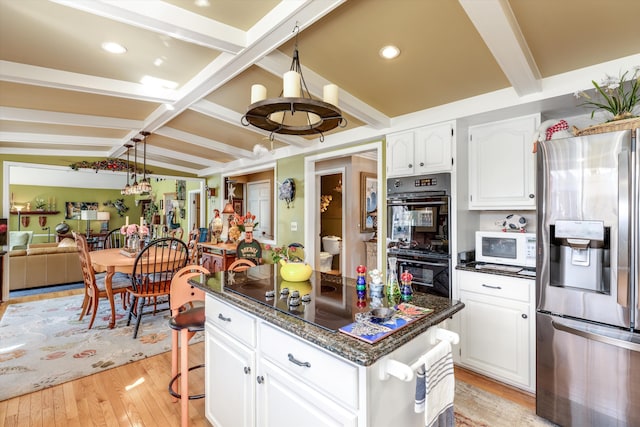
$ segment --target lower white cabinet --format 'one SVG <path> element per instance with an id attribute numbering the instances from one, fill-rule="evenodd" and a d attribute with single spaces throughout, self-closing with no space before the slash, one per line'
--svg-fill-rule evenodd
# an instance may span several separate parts
<path id="1" fill-rule="evenodd" d="M 206 374 L 206 416 L 214 426 L 240 426 L 245 427 L 254 426 L 255 388 L 255 350 L 247 347 L 209 323 L 206 326 L 206 334 L 205 351 L 207 358 L 205 366 Z M 229 396 L 234 396 L 230 400 Z"/>
<path id="2" fill-rule="evenodd" d="M 206 310 L 206 400 L 205 404 L 207 418 L 215 427 L 260 426 L 282 427 L 291 425 L 318 426 L 358 426 L 358 367 L 327 353 L 316 347 L 277 328 L 267 324 L 237 308 L 207 295 Z"/>
<path id="3" fill-rule="evenodd" d="M 460 299 L 466 306 L 460 313 L 460 364 L 490 377 L 530 391 L 535 391 L 535 310 L 534 301 L 535 281 L 505 276 L 464 271 L 458 271 L 458 282 Z"/>

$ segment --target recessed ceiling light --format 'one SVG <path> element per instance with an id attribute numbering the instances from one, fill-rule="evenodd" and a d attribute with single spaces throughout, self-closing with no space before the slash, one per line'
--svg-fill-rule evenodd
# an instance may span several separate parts
<path id="1" fill-rule="evenodd" d="M 104 50 L 110 53 L 118 54 L 122 54 L 127 52 L 127 49 L 123 46 L 115 42 L 103 42 L 101 46 L 103 50 Z"/>
<path id="2" fill-rule="evenodd" d="M 384 46 L 381 50 L 380 48 L 379 55 L 383 58 L 388 59 L 392 59 L 397 57 L 400 53 L 400 49 L 398 47 L 391 45 L 387 45 L 389 46 Z"/>

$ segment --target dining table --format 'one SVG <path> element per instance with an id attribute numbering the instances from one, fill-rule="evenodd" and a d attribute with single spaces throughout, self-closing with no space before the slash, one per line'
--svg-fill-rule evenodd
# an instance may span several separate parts
<path id="1" fill-rule="evenodd" d="M 136 258 L 135 254 L 125 254 L 126 251 L 120 248 L 113 248 L 89 252 L 93 269 L 97 273 L 106 272 L 105 281 L 105 288 L 111 311 L 111 317 L 109 323 L 109 329 L 115 328 L 115 305 L 112 284 L 113 277 L 116 272 L 132 275 L 134 269 Z M 148 251 L 149 256 L 153 257 L 153 264 L 160 266 L 165 263 L 169 255 L 168 251 L 163 251 L 164 257 L 155 257 L 152 251 Z"/>

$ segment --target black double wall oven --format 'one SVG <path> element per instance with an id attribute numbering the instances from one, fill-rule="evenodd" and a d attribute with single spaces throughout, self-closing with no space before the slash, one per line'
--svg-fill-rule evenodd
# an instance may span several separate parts
<path id="1" fill-rule="evenodd" d="M 450 204 L 450 174 L 435 174 L 421 176 L 394 178 L 389 178 L 387 182 L 387 226 L 389 242 L 387 246 L 387 259 L 395 258 L 398 276 L 408 270 L 413 276 L 413 286 L 415 290 L 450 298 L 451 294 L 451 256 L 449 246 Z"/>

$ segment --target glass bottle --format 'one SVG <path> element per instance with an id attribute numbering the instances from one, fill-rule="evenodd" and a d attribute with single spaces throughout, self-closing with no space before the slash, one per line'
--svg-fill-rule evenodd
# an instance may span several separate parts
<path id="1" fill-rule="evenodd" d="M 401 293 L 398 280 L 397 273 L 397 258 L 393 257 L 389 257 L 388 260 L 389 265 L 387 279 L 386 293 L 388 302 L 391 307 L 399 303 L 401 298 Z"/>
<path id="2" fill-rule="evenodd" d="M 404 271 L 401 275 L 401 283 L 402 281 L 401 290 L 401 297 L 403 302 L 408 302 L 412 300 L 413 296 L 412 282 L 413 276 L 409 271 Z"/>

